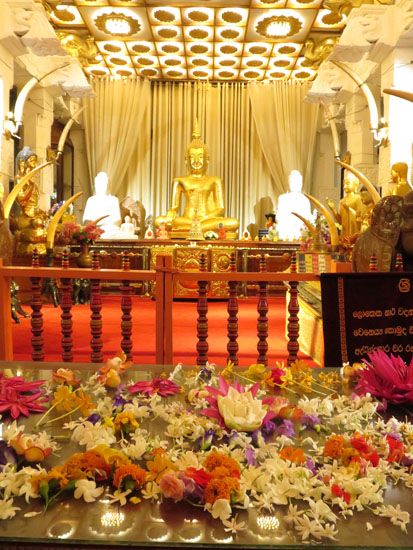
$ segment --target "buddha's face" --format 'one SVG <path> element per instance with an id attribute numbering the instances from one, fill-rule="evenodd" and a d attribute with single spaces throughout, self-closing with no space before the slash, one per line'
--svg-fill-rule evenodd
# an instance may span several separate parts
<path id="1" fill-rule="evenodd" d="M 208 166 L 208 161 L 204 147 L 198 148 L 190 148 L 188 152 L 187 161 L 189 170 L 191 174 L 200 175 L 205 174 Z"/>
<path id="2" fill-rule="evenodd" d="M 360 191 L 360 197 L 363 204 L 363 205 L 367 205 L 366 206 L 373 203 L 372 197 L 368 191 L 369 190 L 363 189 L 365 190 Z"/>
<path id="3" fill-rule="evenodd" d="M 344 179 L 343 185 L 343 189 L 344 193 L 348 194 L 349 193 L 355 193 L 357 189 L 359 183 L 358 179 L 353 176 L 347 175 Z"/>
<path id="4" fill-rule="evenodd" d="M 303 183 L 302 181 L 302 177 L 301 173 L 297 170 L 292 170 L 289 176 L 289 183 L 290 191 L 293 192 L 297 193 L 301 192 Z"/>
<path id="5" fill-rule="evenodd" d="M 27 165 L 30 169 L 30 170 L 34 169 L 37 165 L 37 155 L 31 155 L 27 160 Z"/>
<path id="6" fill-rule="evenodd" d="M 98 196 L 103 196 L 107 194 L 108 182 L 108 177 L 106 173 L 104 172 L 99 172 L 95 178 L 94 184 L 95 188 L 95 194 Z"/>

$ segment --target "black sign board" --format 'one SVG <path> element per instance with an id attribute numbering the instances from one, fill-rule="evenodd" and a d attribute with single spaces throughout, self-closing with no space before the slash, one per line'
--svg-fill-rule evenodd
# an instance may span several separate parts
<path id="1" fill-rule="evenodd" d="M 320 275 L 321 281 L 322 309 L 325 355 L 325 366 L 339 366 L 344 362 L 358 362 L 375 348 L 381 348 L 388 353 L 399 355 L 409 363 L 413 353 L 413 273 L 396 273 L 358 273 L 324 274 Z"/>

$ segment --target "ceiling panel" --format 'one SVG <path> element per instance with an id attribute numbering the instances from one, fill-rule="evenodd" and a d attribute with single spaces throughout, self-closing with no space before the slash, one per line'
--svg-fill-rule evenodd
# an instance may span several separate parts
<path id="1" fill-rule="evenodd" d="M 371 0 L 186 0 L 177 1 L 163 0 L 44 0 L 50 20 L 64 47 L 73 55 L 78 57 L 88 75 L 101 76 L 112 74 L 120 76 L 137 75 L 151 79 L 192 80 L 266 80 L 283 79 L 312 80 L 316 76 L 319 65 L 328 55 L 344 28 L 352 6 L 371 2 Z"/>

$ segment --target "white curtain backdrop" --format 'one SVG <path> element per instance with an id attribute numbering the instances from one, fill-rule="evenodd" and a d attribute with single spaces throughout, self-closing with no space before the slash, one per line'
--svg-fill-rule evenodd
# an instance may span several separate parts
<path id="1" fill-rule="evenodd" d="M 95 82 L 96 99 L 86 100 L 85 128 L 89 167 L 91 178 L 100 170 L 108 171 L 112 184 L 111 191 L 121 200 L 128 195 L 141 202 L 146 210 L 146 216 L 165 214 L 170 205 L 172 180 L 175 176 L 186 175 L 185 157 L 186 149 L 190 141 L 195 117 L 199 119 L 202 137 L 209 149 L 210 162 L 208 174 L 221 176 L 224 185 L 227 215 L 240 220 L 240 233 L 247 227 L 254 235 L 265 223 L 264 213 L 273 211 L 279 194 L 288 190 L 288 173 L 295 168 L 302 172 L 306 189 L 311 189 L 312 164 L 316 137 L 318 107 L 303 102 L 307 88 L 300 84 L 278 82 L 264 85 L 235 83 L 212 84 L 203 82 L 190 83 L 156 82 L 104 79 Z"/>
<path id="2" fill-rule="evenodd" d="M 276 81 L 269 83 L 251 83 L 248 87 L 253 115 L 260 141 L 261 147 L 268 164 L 277 194 L 288 191 L 288 176 L 292 169 L 299 170 L 303 176 L 303 186 L 305 191 L 311 192 L 313 167 L 314 149 L 317 135 L 319 108 L 318 104 L 306 103 L 305 99 L 308 89 L 308 83 Z"/>
<path id="3" fill-rule="evenodd" d="M 101 171 L 107 172 L 110 183 L 110 193 L 114 195 L 122 194 L 123 181 L 132 157 L 139 145 L 140 137 L 140 130 L 146 110 L 150 104 L 150 97 L 151 91 L 149 82 L 136 79 L 121 79 L 105 78 L 97 79 L 93 82 L 95 97 L 84 99 L 85 108 L 84 115 L 85 137 L 89 174 L 92 182 L 96 174 Z"/>

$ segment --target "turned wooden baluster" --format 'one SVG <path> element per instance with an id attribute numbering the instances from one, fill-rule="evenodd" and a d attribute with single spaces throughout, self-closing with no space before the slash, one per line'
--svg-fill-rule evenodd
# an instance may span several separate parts
<path id="1" fill-rule="evenodd" d="M 100 282 L 100 280 L 92 279 L 90 284 L 91 288 L 90 297 L 90 302 L 91 316 L 90 320 L 91 340 L 91 361 L 97 363 L 103 361 L 103 356 L 102 349 L 103 345 L 102 336 L 102 318 L 101 314 L 102 304 Z M 98 252 L 94 251 L 92 257 L 92 269 L 96 270 L 100 269 Z"/>
<path id="2" fill-rule="evenodd" d="M 288 352 L 287 365 L 289 366 L 296 361 L 299 349 L 298 336 L 299 338 L 299 321 L 298 314 L 299 310 L 298 297 L 298 281 L 289 281 L 289 290 L 290 298 L 288 306 L 288 311 L 289 315 L 287 325 L 287 331 L 288 339 L 287 348 Z M 290 272 L 297 273 L 296 256 L 294 252 L 291 259 Z"/>
<path id="3" fill-rule="evenodd" d="M 265 281 L 258 282 L 258 299 L 257 310 L 259 315 L 257 322 L 257 331 L 258 341 L 257 348 L 258 354 L 257 363 L 267 366 L 268 361 L 267 357 L 268 347 L 268 319 L 267 315 L 268 311 L 267 288 L 268 283 Z M 266 272 L 266 263 L 265 256 L 261 255 L 259 264 L 260 272 Z"/>
<path id="4" fill-rule="evenodd" d="M 72 282 L 70 278 L 61 278 L 61 300 L 60 304 L 61 310 L 61 332 L 62 336 L 61 340 L 62 350 L 62 358 L 64 362 L 69 362 L 73 361 L 73 355 L 72 351 L 73 345 L 72 332 L 73 324 L 71 311 L 72 305 Z M 69 254 L 67 249 L 65 249 L 62 255 L 62 259 L 61 263 L 62 269 L 67 269 L 69 266 Z"/>
<path id="5" fill-rule="evenodd" d="M 32 350 L 32 361 L 42 361 L 44 358 L 43 343 L 44 345 L 43 332 L 43 317 L 42 310 L 41 283 L 40 277 L 30 277 L 31 285 L 31 291 L 32 295 L 31 302 L 31 307 L 32 311 L 31 318 L 31 328 L 32 336 L 31 340 Z M 32 254 L 32 267 L 34 270 L 39 267 L 39 255 L 37 250 L 35 247 Z"/>
<path id="6" fill-rule="evenodd" d="M 126 356 L 127 360 L 132 360 L 132 328 L 133 324 L 131 312 L 132 308 L 132 299 L 131 297 L 132 289 L 128 280 L 123 280 L 121 287 L 121 308 L 122 312 L 121 323 L 121 333 L 122 337 L 121 342 L 121 348 Z M 130 271 L 130 258 L 127 252 L 122 252 L 122 271 Z"/>
<path id="7" fill-rule="evenodd" d="M 403 272 L 404 270 L 403 257 L 401 253 L 397 253 L 396 256 L 395 267 L 395 271 Z"/>
<path id="8" fill-rule="evenodd" d="M 228 316 L 227 323 L 227 333 L 228 337 L 227 352 L 228 352 L 227 361 L 231 361 L 233 364 L 238 365 L 238 352 L 239 348 L 237 338 L 238 340 L 238 300 L 237 295 L 238 283 L 235 281 L 228 281 L 229 297 L 227 307 Z M 230 272 L 236 272 L 236 254 L 233 252 L 230 259 Z"/>
<path id="9" fill-rule="evenodd" d="M 208 311 L 207 290 L 208 281 L 198 281 L 198 296 L 197 311 L 198 315 L 197 322 L 197 336 L 198 340 L 197 345 L 197 365 L 202 366 L 207 363 L 207 355 L 209 347 L 207 342 L 208 336 L 208 322 L 207 315 Z M 206 256 L 203 252 L 200 257 L 200 271 L 204 273 L 207 269 L 207 263 Z"/>
<path id="10" fill-rule="evenodd" d="M 369 267 L 369 271 L 372 272 L 376 272 L 377 270 L 377 258 L 375 254 L 373 254 L 370 256 Z"/>

